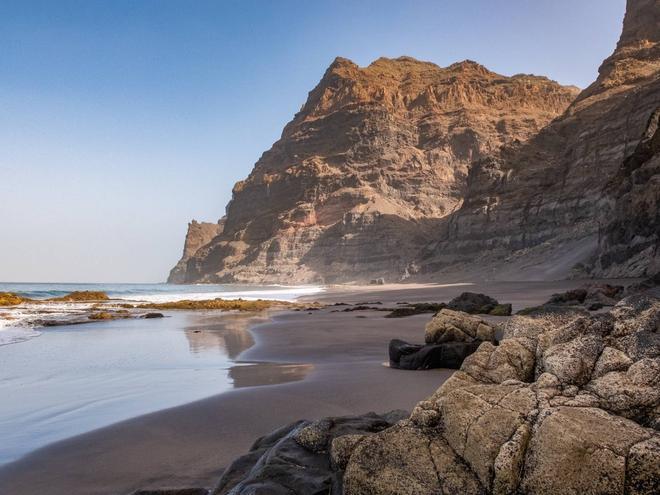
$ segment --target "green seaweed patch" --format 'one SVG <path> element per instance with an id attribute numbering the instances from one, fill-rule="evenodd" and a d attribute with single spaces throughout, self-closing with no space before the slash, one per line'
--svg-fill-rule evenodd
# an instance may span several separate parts
<path id="1" fill-rule="evenodd" d="M 0 292 L 0 306 L 14 306 L 22 303 L 31 301 L 31 299 L 22 297 L 14 293 L 8 292 Z"/>
<path id="2" fill-rule="evenodd" d="M 218 298 L 207 300 L 184 300 L 167 302 L 143 304 L 135 307 L 149 309 L 172 310 L 180 309 L 183 310 L 215 310 L 230 311 L 234 310 L 241 311 L 258 311 L 276 307 L 285 308 L 290 308 L 300 306 L 296 304 L 282 301 L 257 299 L 259 300 L 245 300 L 241 299 L 229 300 Z"/>
<path id="3" fill-rule="evenodd" d="M 100 301 L 104 301 L 109 300 L 108 296 L 105 292 L 101 291 L 75 291 L 66 295 L 59 297 L 47 299 L 47 301 L 56 302 L 77 302 Z"/>

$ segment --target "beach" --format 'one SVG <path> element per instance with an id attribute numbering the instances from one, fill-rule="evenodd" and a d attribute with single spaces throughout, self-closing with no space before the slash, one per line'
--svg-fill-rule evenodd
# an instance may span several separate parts
<path id="1" fill-rule="evenodd" d="M 0 494 L 124 494 L 137 489 L 190 486 L 212 486 L 229 462 L 246 451 L 256 438 L 295 420 L 412 408 L 415 403 L 434 392 L 453 370 L 405 371 L 386 368 L 388 341 L 395 338 L 422 343 L 424 326 L 432 315 L 424 314 L 401 318 L 384 318 L 384 312 L 375 310 L 344 312 L 342 306 L 328 306 L 320 310 L 281 311 L 269 315 L 269 320 L 251 325 L 249 331 L 255 344 L 237 354 L 236 361 L 296 365 L 297 381 L 268 385 L 271 370 L 266 366 L 233 378 L 239 387 L 195 402 L 147 414 L 51 444 L 0 468 Z M 308 302 L 382 303 L 383 307 L 401 302 L 446 301 L 464 291 L 482 292 L 514 306 L 514 310 L 544 302 L 550 294 L 579 286 L 581 281 L 563 281 L 440 286 L 436 285 L 404 285 L 353 287 L 329 287 L 324 293 L 303 297 Z M 206 315 L 204 325 L 217 326 L 227 314 Z"/>

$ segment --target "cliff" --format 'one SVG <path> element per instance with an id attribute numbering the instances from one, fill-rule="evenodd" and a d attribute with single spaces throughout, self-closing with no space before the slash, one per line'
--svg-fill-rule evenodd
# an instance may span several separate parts
<path id="1" fill-rule="evenodd" d="M 553 279 L 576 275 L 638 276 L 657 270 L 657 236 L 647 233 L 657 227 L 657 181 L 653 162 L 628 176 L 619 172 L 646 134 L 649 118 L 660 105 L 660 0 L 629 0 L 620 40 L 611 56 L 602 63 L 597 80 L 582 92 L 539 76 L 500 76 L 469 60 L 443 68 L 409 58 L 379 59 L 364 69 L 345 59 L 337 58 L 273 147 L 260 158 L 249 177 L 235 185 L 224 231 L 183 262 L 178 280 L 216 282 L 342 282 L 382 277 L 389 280 L 471 277 L 481 279 Z M 617 239 L 615 231 L 630 219 L 635 214 L 640 236 L 630 229 Z M 629 185 L 620 190 L 610 184 L 621 179 Z M 628 263 L 624 256 L 638 256 Z M 625 250 L 626 242 L 636 246 Z"/>
<path id="2" fill-rule="evenodd" d="M 186 279 L 186 273 L 188 260 L 193 257 L 200 248 L 208 243 L 223 231 L 224 219 L 221 219 L 218 223 L 198 222 L 193 219 L 188 225 L 182 257 L 170 272 L 168 279 L 168 283 L 185 283 Z"/>
<path id="3" fill-rule="evenodd" d="M 577 88 L 561 86 L 547 78 L 528 75 L 504 77 L 468 60 L 443 68 L 407 57 L 395 59 L 379 59 L 363 69 L 347 59 L 336 58 L 302 108 L 284 129 L 281 138 L 260 159 L 247 179 L 236 184 L 227 210 L 224 231 L 178 265 L 176 282 L 331 282 L 368 279 L 376 275 L 398 280 L 415 271 L 415 259 L 420 250 L 434 238 L 437 221 L 457 210 L 463 204 L 469 165 L 484 156 L 496 156 L 502 146 L 526 141 L 567 108 L 577 94 Z"/>
<path id="4" fill-rule="evenodd" d="M 589 264 L 598 247 L 599 235 L 609 220 L 606 206 L 612 202 L 607 187 L 627 157 L 632 154 L 644 134 L 649 117 L 660 104 L 660 1 L 629 0 L 621 38 L 613 54 L 601 64 L 597 80 L 580 94 L 561 117 L 552 122 L 526 143 L 509 148 L 475 163 L 470 169 L 463 207 L 446 219 L 438 230 L 437 240 L 426 247 L 418 262 L 425 272 L 470 270 L 474 266 L 486 277 L 524 276 L 528 278 L 555 278 L 570 275 L 576 263 Z M 638 272 L 624 269 L 616 273 L 622 276 L 635 276 Z"/>

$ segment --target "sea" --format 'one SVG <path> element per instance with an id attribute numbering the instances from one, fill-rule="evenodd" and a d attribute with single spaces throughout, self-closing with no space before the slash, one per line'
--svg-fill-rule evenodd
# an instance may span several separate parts
<path id="1" fill-rule="evenodd" d="M 309 367 L 304 363 L 264 363 L 244 362 L 239 359 L 241 352 L 255 344 L 249 328 L 268 322 L 267 316 L 258 314 L 176 311 L 165 312 L 165 318 L 116 320 L 42 328 L 28 325 L 40 305 L 28 305 L 9 318 L 7 308 L 0 308 L 0 337 L 5 345 L 0 345 L 0 465 L 9 463 L 52 443 L 144 414 L 180 405 L 245 386 L 261 385 L 258 377 L 268 375 L 267 384 L 303 379 Z M 82 290 L 105 291 L 112 299 L 153 302 L 193 299 L 229 298 L 294 300 L 299 297 L 323 292 L 323 287 L 298 286 L 180 285 L 150 284 L 30 284 L 1 283 L 0 289 L 35 299 L 44 299 Z M 61 311 L 71 311 L 70 305 L 62 305 Z"/>
<path id="2" fill-rule="evenodd" d="M 128 302 L 163 302 L 183 300 L 200 300 L 217 298 L 254 300 L 259 299 L 273 299 L 285 301 L 293 301 L 299 297 L 323 292 L 324 288 L 319 286 L 247 285 L 193 284 L 188 285 L 158 284 L 153 283 L 149 284 L 45 283 L 0 283 L 0 292 L 10 292 L 30 299 L 41 300 L 63 296 L 74 291 L 103 291 L 112 299 L 124 300 Z M 37 325 L 33 324 L 44 307 L 37 305 L 25 304 L 18 307 L 0 307 L 0 346 L 24 341 L 41 335 Z M 73 304 L 49 305 L 50 316 L 57 317 L 59 309 L 62 315 L 87 309 L 89 304 Z"/>

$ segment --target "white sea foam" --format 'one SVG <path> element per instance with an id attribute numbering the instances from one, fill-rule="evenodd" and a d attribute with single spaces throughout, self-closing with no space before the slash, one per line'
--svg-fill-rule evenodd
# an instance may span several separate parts
<path id="1" fill-rule="evenodd" d="M 171 302 L 183 300 L 205 300 L 218 298 L 227 299 L 242 299 L 247 300 L 268 299 L 272 299 L 284 301 L 293 301 L 300 297 L 321 293 L 325 291 L 325 288 L 316 286 L 278 286 L 282 288 L 269 288 L 249 290 L 205 292 L 206 291 L 194 292 L 173 292 L 154 294 L 124 294 L 112 296 L 115 299 L 150 302 L 156 303 Z"/>
<path id="2" fill-rule="evenodd" d="M 159 285 L 135 286 L 98 285 L 94 287 L 41 284 L 37 286 L 10 286 L 6 284 L 0 289 L 19 292 L 22 288 L 24 296 L 37 298 L 56 297 L 74 290 L 107 290 L 111 299 L 135 302 L 156 303 L 170 302 L 182 300 L 202 300 L 219 298 L 252 300 L 261 299 L 273 299 L 285 301 L 292 301 L 302 296 L 307 296 L 323 292 L 325 288 L 317 286 L 271 286 L 261 287 L 235 286 L 233 291 L 231 286 L 184 286 L 177 290 L 177 286 L 163 286 Z M 41 335 L 35 328 L 43 326 L 45 320 L 65 320 L 71 318 L 75 319 L 88 312 L 92 303 L 62 303 L 50 302 L 46 304 L 34 303 L 25 303 L 15 306 L 0 308 L 0 346 L 24 341 Z"/>
<path id="3" fill-rule="evenodd" d="M 31 339 L 40 335 L 40 332 L 28 327 L 15 327 L 3 326 L 4 322 L 0 321 L 0 346 L 18 343 Z"/>

